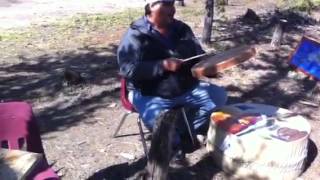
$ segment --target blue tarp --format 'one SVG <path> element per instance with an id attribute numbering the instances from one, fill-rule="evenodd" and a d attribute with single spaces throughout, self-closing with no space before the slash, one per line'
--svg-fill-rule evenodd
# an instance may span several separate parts
<path id="1" fill-rule="evenodd" d="M 318 43 L 314 41 L 307 38 L 303 38 L 298 48 L 293 56 L 292 55 L 291 63 L 306 73 L 311 75 L 317 78 L 318 79 L 320 79 L 320 43 Z"/>

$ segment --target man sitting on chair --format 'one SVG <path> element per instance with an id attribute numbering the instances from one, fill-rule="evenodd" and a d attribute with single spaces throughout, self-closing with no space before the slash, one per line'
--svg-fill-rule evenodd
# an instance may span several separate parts
<path id="1" fill-rule="evenodd" d="M 209 123 L 209 118 L 212 111 L 217 107 L 223 106 L 227 99 L 227 95 L 224 89 L 220 87 L 200 81 L 192 76 L 191 68 L 197 61 L 182 62 L 183 59 L 204 53 L 198 41 L 195 37 L 190 27 L 181 21 L 174 19 L 175 11 L 174 0 L 146 0 L 145 12 L 145 16 L 133 22 L 123 38 L 117 52 L 120 74 L 126 79 L 129 92 L 129 99 L 135 107 L 142 119 L 146 127 L 151 131 L 155 123 L 155 120 L 159 112 L 176 107 L 184 107 L 191 110 L 186 112 L 194 136 L 206 133 Z M 187 137 L 186 125 L 177 126 L 177 131 L 180 137 Z M 176 145 L 181 148 L 181 139 L 177 138 Z M 184 155 L 183 151 L 178 151 L 180 155 Z"/>

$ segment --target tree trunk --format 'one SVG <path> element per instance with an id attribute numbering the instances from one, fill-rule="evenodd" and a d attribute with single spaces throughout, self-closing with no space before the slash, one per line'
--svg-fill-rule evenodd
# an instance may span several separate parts
<path id="1" fill-rule="evenodd" d="M 211 40 L 212 28 L 213 23 L 214 5 L 214 0 L 206 0 L 205 8 L 206 10 L 204 21 L 204 26 L 202 38 L 202 42 L 205 44 L 209 44 Z"/>
<path id="2" fill-rule="evenodd" d="M 284 33 L 286 20 L 279 20 L 276 24 L 271 43 L 271 47 L 276 48 L 280 46 L 281 44 L 282 38 Z"/>

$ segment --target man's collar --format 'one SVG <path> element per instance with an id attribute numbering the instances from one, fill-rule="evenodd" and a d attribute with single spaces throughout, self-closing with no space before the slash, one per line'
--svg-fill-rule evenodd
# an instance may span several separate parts
<path id="1" fill-rule="evenodd" d="M 147 16 L 144 16 L 143 18 L 146 25 L 146 28 L 149 29 L 147 30 L 151 32 L 153 28 L 153 24 L 149 21 Z"/>

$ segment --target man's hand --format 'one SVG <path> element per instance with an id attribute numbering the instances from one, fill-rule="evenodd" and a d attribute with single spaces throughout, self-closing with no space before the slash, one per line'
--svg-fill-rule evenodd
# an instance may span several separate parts
<path id="1" fill-rule="evenodd" d="M 174 58 L 170 58 L 163 60 L 162 64 L 165 70 L 173 72 L 176 72 L 181 66 L 183 62 L 182 60 Z"/>

